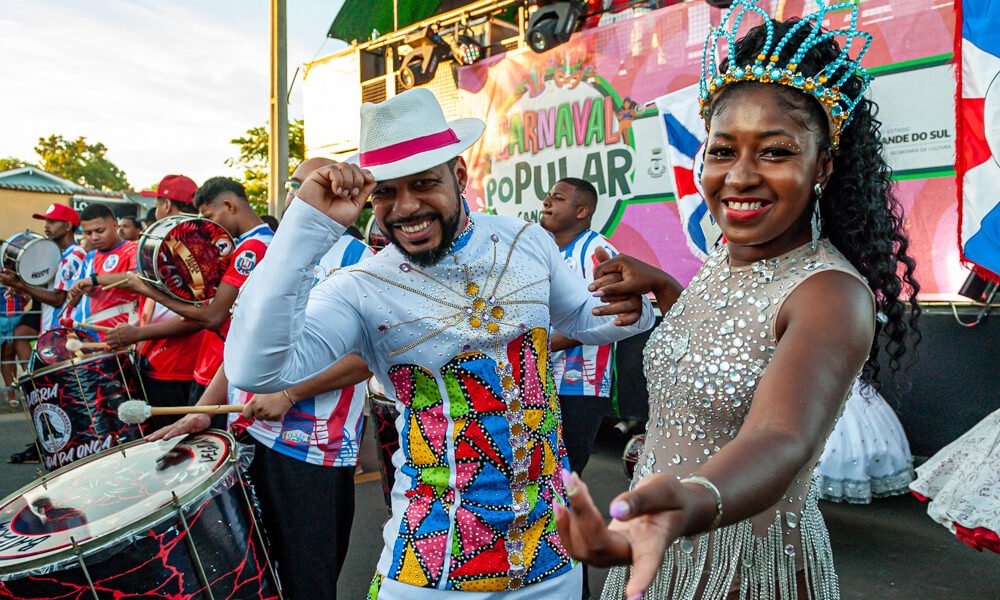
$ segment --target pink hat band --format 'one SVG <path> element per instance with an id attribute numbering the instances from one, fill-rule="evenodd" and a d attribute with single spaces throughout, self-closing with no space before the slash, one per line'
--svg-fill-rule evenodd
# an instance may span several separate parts
<path id="1" fill-rule="evenodd" d="M 360 166 L 364 168 L 386 164 L 406 159 L 417 154 L 445 147 L 460 142 L 459 138 L 453 130 L 450 128 L 443 131 L 407 140 L 377 149 L 361 152 L 358 157 Z"/>

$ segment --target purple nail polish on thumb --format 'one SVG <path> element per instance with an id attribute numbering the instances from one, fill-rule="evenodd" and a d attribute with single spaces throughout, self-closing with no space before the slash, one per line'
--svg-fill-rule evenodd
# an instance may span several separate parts
<path id="1" fill-rule="evenodd" d="M 609 507 L 609 513 L 612 518 L 619 519 L 627 517 L 630 511 L 630 508 L 627 502 L 623 501 L 616 501 Z"/>

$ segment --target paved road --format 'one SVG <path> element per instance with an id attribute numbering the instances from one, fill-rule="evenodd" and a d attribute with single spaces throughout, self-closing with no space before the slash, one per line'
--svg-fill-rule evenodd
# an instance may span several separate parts
<path id="1" fill-rule="evenodd" d="M 980 554 L 966 547 L 927 517 L 923 506 L 910 496 L 878 501 L 870 506 L 853 506 L 822 503 L 822 509 L 830 529 L 844 599 L 925 600 L 1000 600 L 1000 557 L 989 553 Z M 362 476 L 357 488 L 357 505 L 350 552 L 340 582 L 340 597 L 350 600 L 363 599 L 381 548 L 381 526 L 389 516 L 382 499 L 380 483 L 371 473 Z M 585 477 L 600 506 L 604 507 L 626 486 L 619 453 L 625 441 L 612 430 L 602 431 L 596 454 L 587 468 Z M 23 415 L 0 414 L 0 454 L 5 457 L 21 448 L 31 440 Z M 0 495 L 7 495 L 33 480 L 38 465 L 9 465 L 0 461 Z M 591 587 L 596 595 L 601 588 L 607 572 L 592 568 L 590 575 Z M 372 471 L 370 428 L 363 455 L 363 465 Z"/>

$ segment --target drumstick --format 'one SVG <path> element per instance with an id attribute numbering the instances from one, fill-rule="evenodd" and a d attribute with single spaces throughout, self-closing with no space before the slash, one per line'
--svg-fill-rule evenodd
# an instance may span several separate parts
<path id="1" fill-rule="evenodd" d="M 101 286 L 104 290 L 113 289 L 119 287 L 123 285 L 129 281 L 128 277 L 125 278 L 106 285 Z"/>
<path id="2" fill-rule="evenodd" d="M 74 321 L 72 324 L 73 328 L 80 329 L 90 329 L 101 332 L 105 333 L 109 333 L 114 331 L 114 327 L 101 326 L 82 322 L 78 322 Z"/>
<path id="3" fill-rule="evenodd" d="M 129 400 L 119 405 L 118 414 L 120 421 L 131 424 L 139 424 L 144 422 L 152 416 L 159 415 L 215 414 L 236 413 L 242 412 L 246 405 L 241 404 L 223 405 L 185 406 L 175 407 L 162 407 L 152 406 L 140 400 Z"/>

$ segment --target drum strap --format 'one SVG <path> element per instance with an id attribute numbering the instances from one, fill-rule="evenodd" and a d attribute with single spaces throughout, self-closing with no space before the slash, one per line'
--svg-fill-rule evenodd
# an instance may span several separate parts
<path id="1" fill-rule="evenodd" d="M 201 267 L 198 262 L 186 246 L 180 240 L 168 239 L 165 242 L 172 253 L 180 259 L 187 269 L 191 279 L 192 287 L 192 291 L 196 299 L 201 299 L 205 297 L 204 280 Z"/>
<path id="2" fill-rule="evenodd" d="M 133 324 L 138 320 L 137 303 L 134 301 L 132 302 L 116 305 L 89 316 L 87 324 L 98 324 L 102 321 L 110 319 L 123 314 L 129 313 L 129 323 Z"/>

